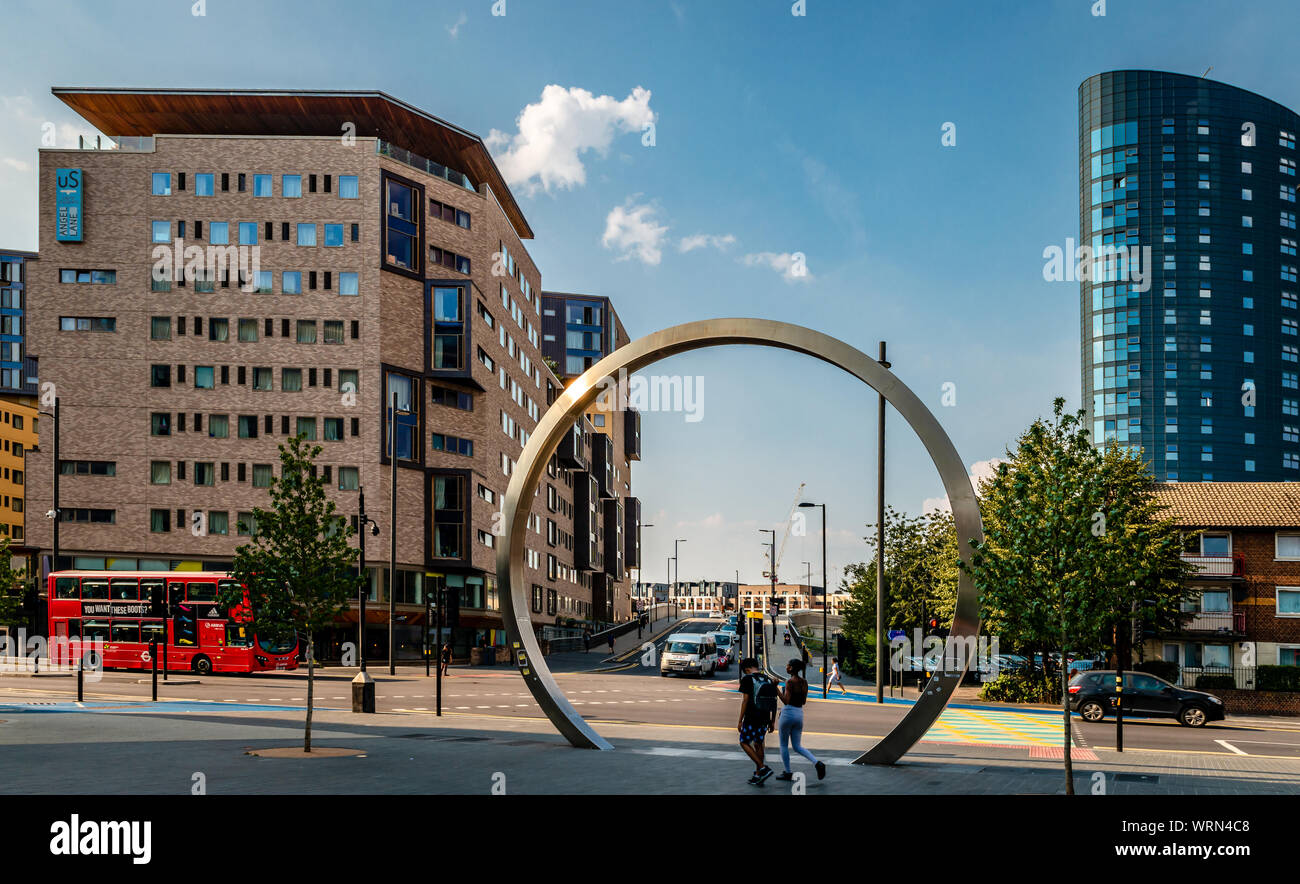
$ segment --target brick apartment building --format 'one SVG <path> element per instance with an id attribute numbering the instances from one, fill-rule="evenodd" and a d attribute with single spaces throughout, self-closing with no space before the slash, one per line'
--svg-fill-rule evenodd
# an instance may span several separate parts
<path id="1" fill-rule="evenodd" d="M 40 151 L 40 259 L 28 271 L 42 308 L 29 317 L 29 346 L 61 400 L 60 568 L 222 569 L 228 565 L 277 465 L 277 444 L 303 432 L 325 448 L 318 461 L 341 511 L 357 522 L 359 490 L 381 533 L 368 539 L 368 651 L 381 660 L 387 651 L 391 453 L 397 458 L 395 644 L 398 657 L 419 657 L 426 590 L 438 584 L 458 593 L 461 620 L 452 638 L 459 654 L 480 641 L 503 644 L 492 522 L 523 444 L 563 384 L 541 357 L 541 275 L 522 244 L 534 234 L 479 137 L 381 93 L 55 89 L 54 94 L 117 144 L 110 149 Z M 628 613 L 626 574 L 605 568 L 601 549 L 575 559 L 573 488 L 588 490 L 593 430 L 585 421 L 577 426 L 566 463 L 556 458 L 533 512 L 526 561 L 535 627 L 564 618 L 612 620 Z M 357 635 L 355 610 L 324 643 L 326 657 Z M 53 505 L 48 481 L 29 485 L 28 507 L 43 513 Z M 50 476 L 49 445 L 27 458 L 28 476 Z M 51 521 L 29 524 L 29 542 L 51 552 Z M 630 469 L 623 468 L 619 494 L 630 496 Z"/>
<path id="2" fill-rule="evenodd" d="M 576 536 L 585 537 L 600 562 L 592 574 L 593 599 L 599 612 L 603 601 L 606 619 L 619 619 L 639 603 L 629 585 L 616 592 L 610 584 L 632 569 L 641 570 L 640 543 L 641 516 L 639 499 L 631 495 L 631 464 L 641 458 L 641 414 L 619 396 L 600 396 L 586 413 L 586 425 L 592 434 L 588 441 L 589 461 L 573 461 L 568 465 L 586 472 L 579 475 L 588 486 L 588 511 L 576 510 Z M 542 353 L 549 366 L 566 385 L 611 352 L 631 341 L 609 298 L 547 291 L 542 293 Z M 623 608 L 625 593 L 634 599 Z M 583 561 L 585 553 L 579 548 L 578 560 Z"/>
<path id="3" fill-rule="evenodd" d="M 1197 570 L 1187 584 L 1197 595 L 1184 609 L 1190 615 L 1178 629 L 1144 642 L 1144 658 L 1178 662 L 1188 685 L 1198 673 L 1232 670 L 1242 688 L 1252 687 L 1253 671 L 1257 665 L 1300 665 L 1300 484 L 1277 482 L 1202 482 L 1159 484 L 1155 489 L 1158 500 L 1168 508 L 1168 515 L 1189 532 L 1185 557 Z"/>

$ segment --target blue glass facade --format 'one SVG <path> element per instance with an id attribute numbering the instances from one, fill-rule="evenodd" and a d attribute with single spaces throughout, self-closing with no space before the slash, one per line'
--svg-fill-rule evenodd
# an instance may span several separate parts
<path id="1" fill-rule="evenodd" d="M 37 392 L 34 364 L 30 359 L 24 369 L 27 293 L 26 287 L 27 263 L 37 256 L 28 252 L 0 251 L 0 394 L 33 395 Z"/>
<path id="2" fill-rule="evenodd" d="M 1088 247 L 1094 263 L 1080 270 L 1082 394 L 1098 444 L 1111 439 L 1143 455 L 1160 481 L 1268 481 L 1300 479 L 1300 313 L 1298 297 L 1296 137 L 1300 116 L 1275 102 L 1231 86 L 1197 77 L 1150 71 L 1116 71 L 1091 77 L 1079 89 L 1080 245 Z"/>
<path id="3" fill-rule="evenodd" d="M 576 377 L 615 348 L 615 320 L 609 299 L 605 297 L 542 292 L 543 355 L 555 362 L 559 367 L 555 373 L 562 378 Z"/>

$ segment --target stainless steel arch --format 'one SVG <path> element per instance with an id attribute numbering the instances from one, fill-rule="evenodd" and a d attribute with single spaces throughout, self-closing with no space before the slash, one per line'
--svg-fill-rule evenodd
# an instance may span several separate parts
<path id="1" fill-rule="evenodd" d="M 647 335 L 610 354 L 573 381 L 543 416 L 521 456 L 508 487 L 503 511 L 505 532 L 497 553 L 497 570 L 503 616 L 517 664 L 532 694 L 557 729 L 577 748 L 612 749 L 611 745 L 585 722 L 560 691 L 541 654 L 532 629 L 524 570 L 527 522 L 535 495 L 549 460 L 573 422 L 593 404 L 607 384 L 616 381 L 621 370 L 631 373 L 675 354 L 716 346 L 748 345 L 772 347 L 806 354 L 843 369 L 882 394 L 912 427 L 935 463 L 953 510 L 961 559 L 970 557 L 970 541 L 982 540 L 982 527 L 975 494 L 966 469 L 946 433 L 930 411 L 898 378 L 864 353 L 835 338 L 807 328 L 771 320 L 726 318 L 685 323 Z M 970 662 L 965 656 L 959 671 L 936 673 L 917 702 L 889 734 L 859 758 L 855 763 L 893 763 L 912 747 L 939 717 Z M 949 638 L 971 640 L 978 632 L 978 595 L 968 572 L 960 571 L 956 610 Z"/>

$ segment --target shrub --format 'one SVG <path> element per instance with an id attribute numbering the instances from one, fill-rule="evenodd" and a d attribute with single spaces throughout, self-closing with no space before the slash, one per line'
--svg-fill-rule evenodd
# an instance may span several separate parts
<path id="1" fill-rule="evenodd" d="M 1268 665 L 1260 665 L 1257 669 L 1256 688 L 1262 690 L 1295 691 L 1300 690 L 1300 666 Z"/>
<path id="2" fill-rule="evenodd" d="M 1234 689 L 1237 687 L 1235 678 L 1231 675 L 1219 674 L 1203 674 L 1197 676 L 1195 683 L 1195 688 L 1204 690 L 1221 689 Z"/>
<path id="3" fill-rule="evenodd" d="M 1002 672 L 994 680 L 982 685 L 980 699 L 991 701 L 1019 703 L 1061 703 L 1061 687 L 1057 679 L 1046 680 L 1040 669 L 1017 672 Z"/>
<path id="4" fill-rule="evenodd" d="M 1174 684 L 1178 683 L 1180 667 L 1176 662 L 1160 660 L 1151 660 L 1138 663 L 1134 666 L 1134 670 L 1152 675 Z"/>

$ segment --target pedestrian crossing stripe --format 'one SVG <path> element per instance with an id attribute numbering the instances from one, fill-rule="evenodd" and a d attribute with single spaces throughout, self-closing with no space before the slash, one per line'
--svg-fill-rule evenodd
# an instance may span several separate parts
<path id="1" fill-rule="evenodd" d="M 1029 714 L 1007 711 L 957 709 L 951 708 L 945 711 L 922 739 L 931 742 L 960 742 L 984 745 L 1013 746 L 1060 746 L 1063 740 L 1063 727 L 1060 720 L 1039 714 Z"/>

